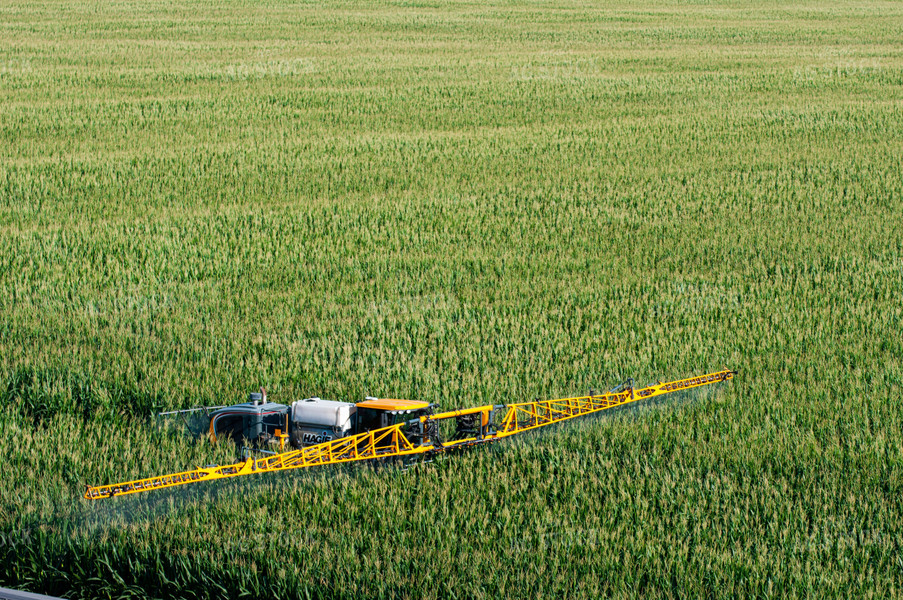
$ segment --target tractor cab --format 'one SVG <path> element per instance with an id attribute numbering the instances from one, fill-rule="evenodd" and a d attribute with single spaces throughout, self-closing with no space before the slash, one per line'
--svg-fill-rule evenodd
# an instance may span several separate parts
<path id="1" fill-rule="evenodd" d="M 360 433 L 380 429 L 409 421 L 429 413 L 433 405 L 427 402 L 399 399 L 380 399 L 369 397 L 367 399 L 356 404 L 356 432 Z"/>
<path id="2" fill-rule="evenodd" d="M 266 443 L 282 434 L 287 428 L 287 414 L 290 407 L 266 401 L 266 393 L 262 389 L 261 393 L 251 393 L 248 402 L 222 408 L 211 414 L 209 426 L 209 436 L 214 441 L 221 439 L 228 439 L 239 445 L 246 440 L 254 444 Z"/>

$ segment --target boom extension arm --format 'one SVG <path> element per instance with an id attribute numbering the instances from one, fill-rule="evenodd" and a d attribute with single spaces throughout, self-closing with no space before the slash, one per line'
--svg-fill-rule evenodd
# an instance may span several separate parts
<path id="1" fill-rule="evenodd" d="M 106 485 L 88 487 L 84 497 L 92 500 L 224 478 L 341 463 L 398 457 L 410 457 L 495 441 L 523 432 L 662 395 L 712 384 L 732 379 L 736 372 L 726 369 L 715 373 L 634 389 L 631 382 L 610 392 L 578 397 L 500 405 L 488 405 L 434 414 L 384 428 L 341 438 L 260 459 L 248 458 L 232 465 L 203 467 L 172 474 Z M 450 439 L 442 440 L 439 434 L 439 424 L 452 419 L 458 427 Z"/>

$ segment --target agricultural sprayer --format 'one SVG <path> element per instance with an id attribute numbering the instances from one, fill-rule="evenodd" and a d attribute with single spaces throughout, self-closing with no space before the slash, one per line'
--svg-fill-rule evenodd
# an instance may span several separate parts
<path id="1" fill-rule="evenodd" d="M 393 459 L 412 461 L 437 453 L 488 443 L 571 419 L 667 394 L 731 380 L 736 372 L 726 369 L 713 373 L 636 388 L 631 379 L 605 393 L 591 392 L 586 396 L 498 405 L 487 405 L 442 412 L 434 404 L 409 400 L 368 398 L 358 404 L 310 398 L 287 405 L 269 402 L 264 390 L 251 394 L 248 402 L 209 410 L 208 434 L 212 440 L 229 439 L 240 444 L 248 442 L 261 449 L 258 457 L 250 454 L 240 462 L 223 466 L 211 465 L 165 475 L 111 484 L 88 487 L 84 497 L 92 500 L 232 477 L 351 462 Z M 198 408 L 166 414 L 184 414 Z"/>

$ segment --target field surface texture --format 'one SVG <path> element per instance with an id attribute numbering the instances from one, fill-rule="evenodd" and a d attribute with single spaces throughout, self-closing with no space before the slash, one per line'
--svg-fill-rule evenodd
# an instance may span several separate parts
<path id="1" fill-rule="evenodd" d="M 896 2 L 369 2 L 1 1 L 0 28 L 0 586 L 78 597 L 529 598 L 899 597 L 903 592 L 903 54 L 903 4 Z M 584 420 L 406 470 L 358 466 L 244 478 L 91 503 L 81 498 L 85 486 L 235 460 L 236 448 L 187 438 L 149 417 L 158 410 L 237 402 L 262 384 L 277 403 L 311 396 L 353 401 L 372 395 L 430 400 L 446 408 L 576 395 L 633 377 L 641 384 L 724 368 L 741 370 L 733 383 Z"/>

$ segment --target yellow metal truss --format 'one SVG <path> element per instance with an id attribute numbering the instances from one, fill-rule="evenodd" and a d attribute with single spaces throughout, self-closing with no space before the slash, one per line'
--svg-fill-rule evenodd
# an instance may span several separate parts
<path id="1" fill-rule="evenodd" d="M 92 500 L 224 478 L 326 465 L 395 457 L 410 457 L 499 440 L 523 432 L 536 429 L 577 417 L 591 414 L 637 401 L 732 379 L 735 372 L 727 369 L 714 373 L 635 389 L 631 386 L 617 391 L 586 396 L 502 405 L 487 405 L 419 417 L 418 431 L 412 431 L 411 423 L 401 423 L 381 429 L 349 436 L 260 459 L 248 458 L 241 462 L 225 466 L 200 467 L 189 471 L 106 485 L 88 487 L 84 497 Z M 469 434 L 442 441 L 436 433 L 438 423 L 470 417 L 475 427 Z M 492 424 L 496 415 L 503 415 L 497 427 Z"/>

